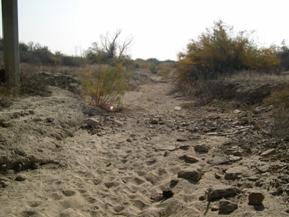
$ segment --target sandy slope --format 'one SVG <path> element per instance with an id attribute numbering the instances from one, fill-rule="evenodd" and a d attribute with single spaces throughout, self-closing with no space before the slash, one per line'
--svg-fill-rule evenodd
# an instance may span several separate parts
<path id="1" fill-rule="evenodd" d="M 203 118 L 212 118 L 217 115 L 223 118 L 235 118 L 235 114 L 221 113 L 217 110 L 207 110 L 199 108 L 189 111 L 185 109 L 177 112 L 174 108 L 190 102 L 167 95 L 171 88 L 170 84 L 157 81 L 142 86 L 139 91 L 128 93 L 125 97 L 125 103 L 127 108 L 124 112 L 103 117 L 95 116 L 93 120 L 110 124 L 100 126 L 96 134 L 91 134 L 86 130 L 79 130 L 72 136 L 56 142 L 61 148 L 57 153 L 50 153 L 65 162 L 66 166 L 58 168 L 52 165 L 45 165 L 35 170 L 24 171 L 20 173 L 27 180 L 21 181 L 12 181 L 18 174 L 11 173 L 1 177 L 9 183 L 8 187 L 0 189 L 0 217 L 19 216 L 74 217 L 105 216 L 141 216 L 152 217 L 156 216 L 189 217 L 203 216 L 207 208 L 208 202 L 199 198 L 206 194 L 207 189 L 223 184 L 237 186 L 243 192 L 229 200 L 238 204 L 239 208 L 233 212 L 230 216 L 289 216 L 286 212 L 286 206 L 281 198 L 273 197 L 266 189 L 254 187 L 254 181 L 250 182 L 245 179 L 233 181 L 223 180 L 224 170 L 237 166 L 244 166 L 249 177 L 256 175 L 253 167 L 261 161 L 258 156 L 248 158 L 244 157 L 236 162 L 216 166 L 209 161 L 218 157 L 220 147 L 230 141 L 230 129 L 224 133 L 201 133 L 191 130 L 188 126 Z M 251 188 L 263 192 L 265 196 L 263 211 L 256 211 L 253 207 L 248 205 L 247 195 Z M 192 183 L 176 176 L 180 170 L 200 171 L 202 176 L 199 182 Z M 210 152 L 202 154 L 195 152 L 194 146 L 206 144 Z M 173 197 L 166 200 L 157 201 L 166 189 L 174 193 Z M 206 216 L 218 216 L 218 211 L 211 211 L 212 207 L 218 206 L 218 202 L 211 202 Z M 192 163 L 188 163 L 183 160 L 184 155 L 194 157 L 199 161 Z M 258 179 L 266 179 L 268 174 L 257 175 Z M 220 173 L 220 177 L 215 176 Z"/>

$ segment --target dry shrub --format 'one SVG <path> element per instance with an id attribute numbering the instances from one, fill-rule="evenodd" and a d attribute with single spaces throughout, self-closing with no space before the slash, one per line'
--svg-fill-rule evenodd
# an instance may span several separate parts
<path id="1" fill-rule="evenodd" d="M 41 68 L 43 67 L 34 65 L 28 64 L 21 64 L 21 84 L 20 93 L 24 95 L 31 95 L 46 96 L 50 95 L 48 88 L 47 90 L 48 85 L 45 80 L 41 77 L 39 76 L 39 72 L 43 69 Z"/>
<path id="2" fill-rule="evenodd" d="M 187 46 L 187 50 L 183 53 L 179 54 L 178 70 L 177 74 L 178 78 L 178 86 L 183 87 L 191 84 L 187 81 L 217 79 L 220 75 L 229 74 L 244 70 L 253 70 L 265 72 L 274 72 L 278 69 L 280 61 L 277 56 L 276 48 L 272 47 L 268 48 L 260 48 L 242 32 L 235 34 L 232 31 L 232 27 L 228 27 L 221 21 L 216 23 L 212 30 L 208 30 L 199 37 L 198 40 L 192 40 Z"/>
<path id="3" fill-rule="evenodd" d="M 122 105 L 122 97 L 128 88 L 129 75 L 125 68 L 121 65 L 114 66 L 104 65 L 99 65 L 101 66 L 88 67 L 84 70 L 81 76 L 82 78 L 82 93 L 85 99 L 89 105 L 97 107 L 101 107 L 109 111 L 113 111 L 121 109 Z"/>
<path id="4" fill-rule="evenodd" d="M 288 138 L 289 136 L 289 86 L 286 86 L 286 87 L 276 90 L 265 100 L 264 99 L 265 104 L 274 106 L 273 114 L 272 115 L 273 119 L 272 132 L 273 135 L 279 138 Z"/>

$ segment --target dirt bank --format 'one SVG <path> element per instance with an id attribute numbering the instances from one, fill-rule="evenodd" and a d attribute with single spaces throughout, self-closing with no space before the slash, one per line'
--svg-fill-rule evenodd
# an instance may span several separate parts
<path id="1" fill-rule="evenodd" d="M 10 159 L 16 156 L 22 156 L 24 160 L 29 156 L 38 159 L 36 166 L 22 171 L 12 166 L 2 166 L 3 173 L 0 177 L 0 216 L 24 216 L 71 217 L 134 216 L 153 217 L 216 216 L 227 214 L 234 216 L 289 216 L 283 194 L 275 194 L 279 186 L 274 185 L 277 176 L 273 173 L 288 167 L 285 162 L 268 160 L 275 150 L 266 146 L 262 149 L 254 148 L 259 144 L 248 144 L 244 138 L 251 136 L 250 138 L 264 137 L 260 129 L 255 128 L 254 120 L 247 111 L 237 110 L 227 111 L 213 107 L 197 107 L 186 109 L 192 102 L 181 98 L 177 98 L 168 94 L 171 90 L 171 84 L 154 77 L 154 81 L 141 86 L 138 91 L 126 93 L 125 100 L 126 109 L 120 113 L 100 114 L 90 117 L 84 117 L 79 99 L 70 93 L 56 88 L 51 97 L 29 97 L 16 103 L 9 109 L 1 111 L 0 144 L 1 155 Z M 10 150 L 14 149 L 17 155 L 11 155 Z M 285 179 L 284 171 L 281 175 Z"/>

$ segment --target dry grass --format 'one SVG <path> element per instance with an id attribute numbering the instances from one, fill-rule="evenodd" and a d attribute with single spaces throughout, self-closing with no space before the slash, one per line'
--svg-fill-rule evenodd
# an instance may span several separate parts
<path id="1" fill-rule="evenodd" d="M 288 86 L 275 90 L 269 97 L 264 100 L 265 105 L 273 105 L 274 107 L 273 113 L 272 115 L 273 119 L 272 134 L 277 137 L 280 138 L 284 138 L 289 136 L 289 84 Z"/>
<path id="2" fill-rule="evenodd" d="M 277 74 L 269 74 L 259 73 L 255 71 L 241 71 L 243 72 L 234 73 L 236 74 L 227 75 L 219 77 L 219 79 L 230 81 L 234 81 L 247 82 L 245 81 L 254 82 L 289 82 L 289 73 L 283 72 L 285 73 Z"/>
<path id="3" fill-rule="evenodd" d="M 109 111 L 115 111 L 121 109 L 122 105 L 122 97 L 125 92 L 128 88 L 129 75 L 124 67 L 120 65 L 116 66 L 102 65 L 98 65 L 100 66 L 88 67 L 86 68 L 81 75 L 82 85 L 82 94 L 85 100 L 89 105 L 97 107 L 101 107 Z"/>

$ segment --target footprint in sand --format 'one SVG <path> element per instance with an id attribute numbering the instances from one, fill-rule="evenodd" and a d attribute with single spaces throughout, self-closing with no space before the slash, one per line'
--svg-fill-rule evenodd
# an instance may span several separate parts
<path id="1" fill-rule="evenodd" d="M 76 194 L 76 192 L 72 190 L 64 190 L 62 191 L 63 195 L 65 195 L 66 197 L 70 197 Z"/>
<path id="2" fill-rule="evenodd" d="M 69 208 L 60 213 L 59 217 L 86 217 L 80 213 L 72 208 Z"/>

